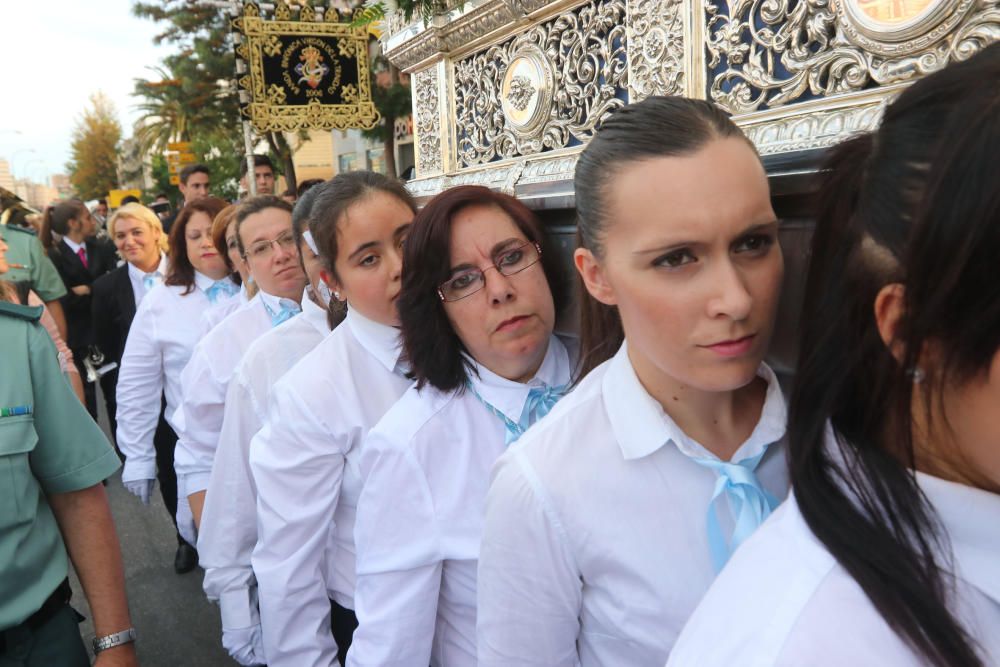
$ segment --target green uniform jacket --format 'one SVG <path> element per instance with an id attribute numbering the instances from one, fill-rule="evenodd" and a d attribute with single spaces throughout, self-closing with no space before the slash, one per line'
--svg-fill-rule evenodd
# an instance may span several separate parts
<path id="1" fill-rule="evenodd" d="M 120 463 L 109 442 L 74 394 L 60 371 L 56 350 L 46 331 L 37 322 L 43 310 L 0 302 L 0 469 L 0 631 L 19 625 L 38 609 L 67 575 L 68 560 L 62 537 L 46 496 L 92 487 L 116 471 Z"/>
<path id="2" fill-rule="evenodd" d="M 46 255 L 40 241 L 33 232 L 17 227 L 0 225 L 0 236 L 9 247 L 6 253 L 7 262 L 11 265 L 8 271 L 2 275 L 2 279 L 13 282 L 28 282 L 32 290 L 45 302 L 53 301 L 67 295 L 67 290 L 55 267 Z"/>

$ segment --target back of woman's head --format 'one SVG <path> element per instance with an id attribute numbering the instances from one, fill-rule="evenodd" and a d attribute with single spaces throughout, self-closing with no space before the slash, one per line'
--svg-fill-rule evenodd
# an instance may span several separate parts
<path id="1" fill-rule="evenodd" d="M 462 356 L 466 350 L 449 320 L 438 292 L 439 286 L 450 278 L 452 271 L 451 243 L 453 220 L 459 212 L 471 206 L 486 206 L 499 208 L 509 217 L 528 241 L 538 244 L 542 248 L 541 262 L 557 313 L 565 304 L 565 280 L 557 252 L 547 249 L 543 226 L 532 212 L 514 197 L 479 186 L 459 186 L 445 191 L 433 198 L 416 216 L 408 234 L 404 251 L 402 282 L 398 303 L 404 351 L 419 387 L 429 384 L 445 392 L 464 387 L 470 363 Z"/>
<path id="2" fill-rule="evenodd" d="M 228 206 L 228 201 L 215 197 L 203 197 L 186 204 L 179 212 L 176 219 L 171 227 L 169 241 L 170 249 L 168 274 L 164 280 L 164 284 L 185 287 L 184 295 L 194 290 L 195 282 L 195 270 L 188 255 L 186 234 L 188 225 L 194 215 L 201 213 L 207 215 L 210 221 L 214 221 L 219 214 Z"/>
<path id="3" fill-rule="evenodd" d="M 86 206 L 79 199 L 70 199 L 49 206 L 45 212 L 41 228 L 40 240 L 46 249 L 50 249 L 54 245 L 53 232 L 65 237 L 69 230 L 69 225 L 71 220 L 79 218 L 87 212 Z"/>
<path id="4" fill-rule="evenodd" d="M 915 83 L 887 108 L 880 130 L 848 140 L 832 152 L 818 202 L 818 218 L 803 310 L 799 366 L 790 404 L 789 433 L 792 481 L 796 498 L 811 529 L 859 584 L 892 627 L 933 665 L 979 665 L 972 643 L 948 609 L 947 584 L 938 564 L 942 541 L 933 513 L 916 485 L 913 429 L 914 384 L 919 380 L 926 416 L 947 386 L 957 386 L 982 373 L 1000 346 L 1000 283 L 996 280 L 1000 243 L 1000 171 L 995 167 L 1000 148 L 1000 48 L 997 44 L 969 61 L 952 65 Z M 889 284 L 902 287 L 902 311 L 889 347 L 884 341 L 876 319 L 875 298 Z M 836 438 L 833 444 L 823 438 L 828 421 Z M 936 351 L 933 361 L 920 358 L 929 345 Z"/>
<path id="5" fill-rule="evenodd" d="M 693 154 L 713 140 L 745 136 L 724 111 L 710 102 L 679 97 L 654 96 L 637 103 L 625 106 L 604 120 L 596 134 L 581 154 L 576 166 L 574 186 L 578 223 L 577 245 L 591 252 L 598 260 L 604 257 L 604 238 L 609 226 L 614 224 L 615 212 L 609 208 L 610 188 L 620 170 L 639 162 L 663 157 L 683 157 Z M 622 343 L 624 335 L 617 309 L 599 302 L 588 294 L 582 282 L 577 280 L 581 311 L 581 377 L 612 356 Z"/>
<path id="6" fill-rule="evenodd" d="M 308 224 L 308 228 L 317 245 L 321 261 L 326 269 L 332 276 L 337 277 L 336 262 L 339 247 L 337 232 L 337 226 L 351 207 L 375 194 L 380 193 L 395 197 L 416 213 L 417 207 L 414 199 L 401 182 L 378 173 L 369 171 L 356 171 L 339 174 L 325 183 L 314 201 Z"/>

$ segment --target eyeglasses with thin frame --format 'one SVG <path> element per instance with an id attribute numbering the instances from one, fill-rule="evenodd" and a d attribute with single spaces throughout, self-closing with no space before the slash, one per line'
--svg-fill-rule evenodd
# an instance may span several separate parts
<path id="1" fill-rule="evenodd" d="M 295 240 L 292 231 L 286 231 L 275 238 L 270 240 L 263 240 L 257 241 L 247 247 L 244 258 L 259 260 L 265 259 L 271 255 L 275 244 L 279 246 L 284 250 L 289 252 L 295 250 Z"/>
<path id="2" fill-rule="evenodd" d="M 509 277 L 528 269 L 540 260 L 542 251 L 538 243 L 526 242 L 501 252 L 494 260 L 493 266 L 486 269 L 494 268 L 502 275 Z M 447 302 L 458 301 L 478 292 L 485 287 L 486 279 L 484 271 L 478 268 L 470 268 L 454 274 L 448 281 L 438 286 L 438 294 L 442 301 Z"/>

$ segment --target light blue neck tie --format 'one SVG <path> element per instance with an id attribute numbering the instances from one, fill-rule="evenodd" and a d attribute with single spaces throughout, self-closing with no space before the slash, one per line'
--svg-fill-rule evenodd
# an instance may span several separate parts
<path id="1" fill-rule="evenodd" d="M 228 277 L 221 280 L 215 281 L 206 291 L 206 295 L 211 303 L 214 304 L 221 299 L 235 295 L 239 291 L 239 287 Z"/>
<path id="2" fill-rule="evenodd" d="M 159 270 L 145 274 L 143 278 L 143 283 L 144 287 L 147 292 L 153 289 L 157 285 L 161 284 L 162 280 L 162 275 Z"/>
<path id="3" fill-rule="evenodd" d="M 715 459 L 692 458 L 694 462 L 714 470 L 718 476 L 713 495 L 709 505 L 707 523 L 709 544 L 716 572 L 721 571 L 731 555 L 763 522 L 780 502 L 775 497 L 762 488 L 754 472 L 767 449 L 755 457 L 746 459 L 738 463 L 726 462 Z M 735 521 L 733 532 L 728 543 L 722 533 L 718 515 L 717 501 L 722 494 L 727 498 Z"/>
<path id="4" fill-rule="evenodd" d="M 519 421 L 515 422 L 483 398 L 475 389 L 469 381 L 467 386 L 485 407 L 502 421 L 506 427 L 505 446 L 508 446 L 519 439 L 530 426 L 550 412 L 555 405 L 567 392 L 568 385 L 535 387 L 530 390 L 526 399 Z"/>
<path id="5" fill-rule="evenodd" d="M 280 298 L 278 302 L 280 308 L 276 311 L 264 300 L 265 308 L 270 316 L 272 328 L 290 319 L 301 312 L 301 305 L 292 300 L 285 298 Z"/>

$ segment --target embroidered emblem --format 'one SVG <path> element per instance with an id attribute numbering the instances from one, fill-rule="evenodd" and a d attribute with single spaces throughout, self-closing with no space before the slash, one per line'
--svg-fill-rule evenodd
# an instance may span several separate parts
<path id="1" fill-rule="evenodd" d="M 313 46 L 308 46 L 301 51 L 300 58 L 302 62 L 294 67 L 294 71 L 300 75 L 298 82 L 305 83 L 313 89 L 317 88 L 330 69 L 324 62 L 324 58 L 319 49 Z"/>

